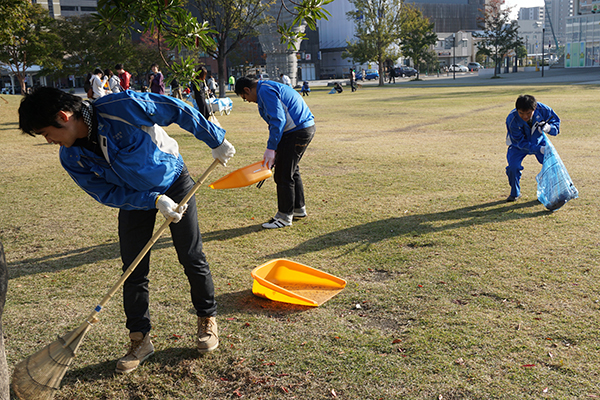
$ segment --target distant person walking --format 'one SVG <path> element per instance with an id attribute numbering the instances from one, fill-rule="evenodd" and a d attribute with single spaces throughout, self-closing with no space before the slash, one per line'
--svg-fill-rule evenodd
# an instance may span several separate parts
<path id="1" fill-rule="evenodd" d="M 211 110 L 206 100 L 208 95 L 208 89 L 207 85 L 205 81 L 207 75 L 207 71 L 205 67 L 198 67 L 196 79 L 197 83 L 192 82 L 192 88 L 194 97 L 196 104 L 196 108 L 207 120 L 211 114 Z"/>
<path id="2" fill-rule="evenodd" d="M 129 89 L 130 88 L 131 80 L 131 74 L 125 70 L 124 71 L 123 64 L 119 63 L 115 65 L 115 70 L 117 73 L 120 80 L 120 85 L 123 90 L 124 91 Z"/>
<path id="3" fill-rule="evenodd" d="M 108 79 L 108 86 L 111 93 L 118 93 L 122 91 L 123 91 L 120 85 L 120 78 L 117 76 L 113 74 L 112 70 L 108 69 L 107 68 L 104 72 L 105 75 Z"/>
<path id="4" fill-rule="evenodd" d="M 106 95 L 106 91 L 105 91 L 104 87 L 107 81 L 107 77 L 105 77 L 103 72 L 100 68 L 96 68 L 90 78 L 90 82 L 92 91 L 92 98 L 93 100 L 97 99 Z"/>
<path id="5" fill-rule="evenodd" d="M 234 90 L 235 85 L 235 81 L 236 81 L 234 76 L 232 75 L 231 75 L 228 80 L 228 84 L 229 86 L 228 90 L 230 91 Z"/>
<path id="6" fill-rule="evenodd" d="M 153 93 L 164 95 L 165 93 L 164 77 L 162 73 L 161 73 L 159 69 L 158 64 L 151 64 L 151 74 L 149 79 L 149 83 L 150 91 Z"/>
<path id="7" fill-rule="evenodd" d="M 182 89 L 177 79 L 175 77 L 171 82 L 171 95 L 176 98 L 183 100 Z"/>
<path id="8" fill-rule="evenodd" d="M 213 96 L 216 96 L 216 93 L 217 85 L 214 78 L 213 78 L 211 74 L 209 74 L 206 83 L 207 81 L 207 86 L 209 90 L 209 94 Z"/>

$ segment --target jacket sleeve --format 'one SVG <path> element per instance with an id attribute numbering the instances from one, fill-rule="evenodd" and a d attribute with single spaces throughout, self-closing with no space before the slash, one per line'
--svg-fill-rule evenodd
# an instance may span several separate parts
<path id="1" fill-rule="evenodd" d="M 554 111 L 549 107 L 544 104 L 538 103 L 538 107 L 535 111 L 539 111 L 540 115 L 545 122 L 551 126 L 551 130 L 547 134 L 554 136 L 558 135 L 560 131 L 560 119 Z"/>
<path id="2" fill-rule="evenodd" d="M 267 123 L 269 127 L 269 138 L 267 144 L 267 149 L 276 150 L 283 133 L 286 123 L 286 114 L 278 94 L 273 88 L 267 85 L 262 85 L 261 87 L 259 103 L 260 112 L 262 117 Z"/>
<path id="3" fill-rule="evenodd" d="M 167 126 L 175 123 L 185 130 L 191 133 L 198 139 L 203 141 L 212 149 L 218 147 L 223 141 L 225 137 L 225 130 L 206 120 L 202 114 L 186 103 L 173 97 L 160 95 L 152 93 L 140 93 L 128 91 L 122 96 L 111 96 L 97 105 L 97 109 L 102 113 L 103 107 L 110 107 L 110 112 L 137 126 L 152 126 L 156 124 L 160 126 Z"/>
<path id="4" fill-rule="evenodd" d="M 81 159 L 79 162 L 70 162 L 71 157 L 61 151 L 60 159 L 63 167 L 79 187 L 80 187 L 93 198 L 100 203 L 111 207 L 129 210 L 147 210 L 156 208 L 155 205 L 156 197 L 160 194 L 156 192 L 141 192 L 128 187 L 121 186 L 108 183 L 105 179 L 100 176 L 101 170 L 94 172 L 94 165 L 89 168 L 83 167 Z"/>

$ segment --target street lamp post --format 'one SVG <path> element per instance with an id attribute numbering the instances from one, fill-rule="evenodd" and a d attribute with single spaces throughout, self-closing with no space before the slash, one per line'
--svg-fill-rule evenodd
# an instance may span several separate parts
<path id="1" fill-rule="evenodd" d="M 453 39 L 453 61 L 452 65 L 453 73 L 453 79 L 455 79 L 456 68 L 455 55 L 455 41 L 456 37 L 454 36 L 457 34 L 453 33 L 452 35 Z"/>

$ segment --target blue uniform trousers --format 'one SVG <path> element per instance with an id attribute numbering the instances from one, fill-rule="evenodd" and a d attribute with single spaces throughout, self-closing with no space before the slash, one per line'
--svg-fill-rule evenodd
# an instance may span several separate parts
<path id="1" fill-rule="evenodd" d="M 513 146 L 509 146 L 507 153 L 508 166 L 506 168 L 506 172 L 511 190 L 510 196 L 517 198 L 520 194 L 520 181 L 523 169 L 522 162 L 525 157 L 530 154 L 527 150 L 521 150 Z M 538 152 L 534 154 L 541 165 L 543 162 L 544 155 Z"/>

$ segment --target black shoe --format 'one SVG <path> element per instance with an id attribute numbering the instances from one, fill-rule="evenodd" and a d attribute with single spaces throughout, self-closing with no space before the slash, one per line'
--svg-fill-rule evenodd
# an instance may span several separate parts
<path id="1" fill-rule="evenodd" d="M 520 197 L 521 199 L 521 197 L 520 193 L 519 195 L 515 197 L 515 196 L 510 195 L 507 197 L 506 202 L 514 202 L 518 200 Z"/>

